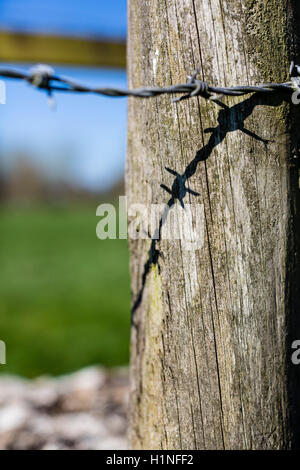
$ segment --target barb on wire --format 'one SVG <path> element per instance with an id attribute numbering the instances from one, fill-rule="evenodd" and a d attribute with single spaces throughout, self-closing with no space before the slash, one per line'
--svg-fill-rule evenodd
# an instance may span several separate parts
<path id="1" fill-rule="evenodd" d="M 192 76 L 188 76 L 188 83 L 166 86 L 168 87 L 146 87 L 134 89 L 107 88 L 99 87 L 91 87 L 80 84 L 66 77 L 56 75 L 54 70 L 49 66 L 40 64 L 32 68 L 27 72 L 8 68 L 0 67 L 0 77 L 18 79 L 24 80 L 35 87 L 46 91 L 51 100 L 53 92 L 68 92 L 89 93 L 113 97 L 131 97 L 147 98 L 154 97 L 165 94 L 177 95 L 178 94 L 183 95 L 172 100 L 176 102 L 185 99 L 200 96 L 206 99 L 216 100 L 223 96 L 241 96 L 254 93 L 277 93 L 279 92 L 292 93 L 296 90 L 300 92 L 300 66 L 296 65 L 292 62 L 290 69 L 290 81 L 283 83 L 271 83 L 255 86 L 214 87 L 203 81 L 196 79 L 200 69 L 195 70 Z"/>

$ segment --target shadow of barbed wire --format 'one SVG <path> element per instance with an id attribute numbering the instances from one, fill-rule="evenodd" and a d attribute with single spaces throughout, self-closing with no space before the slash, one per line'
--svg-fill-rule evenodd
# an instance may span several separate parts
<path id="1" fill-rule="evenodd" d="M 165 167 L 166 171 L 175 177 L 170 189 L 164 182 L 160 186 L 171 196 L 166 203 L 166 208 L 161 217 L 157 228 L 152 238 L 147 260 L 144 265 L 141 288 L 133 302 L 132 309 L 132 325 L 138 328 L 134 316 L 142 301 L 144 291 L 147 278 L 151 268 L 156 265 L 159 267 L 159 260 L 161 253 L 158 247 L 161 239 L 161 230 L 166 220 L 170 209 L 175 203 L 177 199 L 183 209 L 184 207 L 184 198 L 189 194 L 196 197 L 201 195 L 194 191 L 187 186 L 187 182 L 196 172 L 199 164 L 204 162 L 209 158 L 213 151 L 226 137 L 231 132 L 240 131 L 267 147 L 269 141 L 264 139 L 245 127 L 245 121 L 252 113 L 256 106 L 268 106 L 277 107 L 289 99 L 289 94 L 283 93 L 276 95 L 257 93 L 247 99 L 231 107 L 228 106 L 221 102 L 217 102 L 222 108 L 219 113 L 217 119 L 218 125 L 213 128 L 205 128 L 204 134 L 211 133 L 207 143 L 197 151 L 193 159 L 187 166 L 182 174 L 180 174 L 169 167 Z"/>
<path id="2" fill-rule="evenodd" d="M 160 273 L 159 261 L 162 254 L 159 248 L 162 228 L 167 219 L 170 210 L 177 200 L 184 209 L 184 201 L 187 195 L 199 197 L 198 193 L 187 186 L 189 179 L 196 173 L 198 166 L 208 160 L 214 150 L 226 137 L 231 132 L 241 131 L 252 139 L 263 144 L 267 150 L 270 141 L 263 138 L 245 127 L 245 122 L 257 106 L 277 107 L 285 102 L 290 103 L 290 96 L 284 93 L 276 95 L 264 95 L 260 93 L 256 93 L 249 98 L 231 107 L 219 102 L 222 108 L 219 112 L 216 126 L 212 128 L 206 128 L 203 133 L 210 134 L 208 142 L 197 151 L 194 157 L 186 167 L 182 174 L 168 167 L 164 169 L 175 178 L 170 188 L 163 182 L 160 186 L 170 197 L 166 203 L 166 207 L 160 219 L 149 248 L 147 260 L 144 266 L 141 283 L 141 287 L 132 305 L 132 324 L 138 335 L 140 319 L 136 320 L 136 314 L 142 302 L 148 274 L 153 266 L 157 266 Z M 300 366 L 295 366 L 291 361 L 291 344 L 296 339 L 300 340 L 300 221 L 300 195 L 299 186 L 300 164 L 300 136 L 299 132 L 300 118 L 300 106 L 294 106 L 290 108 L 288 120 L 291 124 L 290 133 L 291 137 L 289 142 L 292 161 L 289 166 L 291 190 L 290 199 L 292 219 L 288 237 L 287 257 L 289 265 L 287 269 L 287 301 L 285 306 L 287 310 L 286 352 L 286 363 L 288 406 L 287 412 L 291 423 L 292 434 L 289 439 L 291 448 L 300 449 L 300 403 L 299 399 L 300 379 Z"/>

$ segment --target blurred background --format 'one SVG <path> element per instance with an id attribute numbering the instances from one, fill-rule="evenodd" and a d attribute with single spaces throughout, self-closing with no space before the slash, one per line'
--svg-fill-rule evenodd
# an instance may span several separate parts
<path id="1" fill-rule="evenodd" d="M 73 381 L 97 387 L 108 387 L 109 382 L 125 390 L 127 382 L 127 372 L 120 371 L 112 378 L 106 368 L 128 365 L 129 354 L 130 294 L 127 240 L 109 240 L 101 241 L 96 238 L 96 207 L 103 202 L 118 203 L 118 197 L 124 194 L 124 175 L 126 140 L 126 99 L 116 99 L 73 93 L 55 95 L 56 109 L 50 110 L 45 94 L 20 81 L 6 80 L 6 104 L 0 107 L 0 337 L 7 345 L 7 364 L 0 366 L 0 378 L 4 373 L 7 393 L 11 394 L 11 381 L 6 374 L 17 374 L 31 390 L 27 379 L 73 373 Z M 49 2 L 38 0 L 0 0 L 0 64 L 26 69 L 37 63 L 46 63 L 54 67 L 56 72 L 90 85 L 126 86 L 125 56 L 126 26 L 126 0 L 53 0 Z M 11 412 L 1 417 L 0 410 L 0 425 L 11 421 Z M 44 444 L 34 442 L 30 448 L 41 448 Z M 79 380 L 76 371 L 84 367 L 85 375 L 79 372 Z M 1 448 L 10 448 L 12 444 L 0 444 Z M 122 396 L 119 405 L 125 404 Z"/>

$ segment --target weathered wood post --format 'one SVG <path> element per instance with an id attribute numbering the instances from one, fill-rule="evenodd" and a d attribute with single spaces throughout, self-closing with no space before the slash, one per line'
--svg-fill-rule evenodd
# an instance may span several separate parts
<path id="1" fill-rule="evenodd" d="M 132 326 L 130 439 L 133 448 L 165 449 L 282 449 L 296 446 L 299 439 L 299 406 L 296 399 L 300 394 L 299 369 L 290 362 L 292 339 L 299 339 L 299 185 L 298 180 L 299 108 L 283 101 L 281 96 L 256 96 L 223 99 L 226 108 L 197 97 L 174 104 L 168 96 L 150 100 L 129 100 L 127 182 L 128 203 L 156 204 L 167 203 L 202 204 L 204 217 L 203 226 L 204 242 L 195 250 L 187 250 L 182 240 L 131 240 L 131 266 L 133 301 Z M 299 43 L 296 31 L 299 8 L 293 0 L 129 0 L 128 72 L 130 87 L 183 83 L 198 65 L 201 79 L 220 86 L 287 81 L 291 58 L 298 59 Z"/>

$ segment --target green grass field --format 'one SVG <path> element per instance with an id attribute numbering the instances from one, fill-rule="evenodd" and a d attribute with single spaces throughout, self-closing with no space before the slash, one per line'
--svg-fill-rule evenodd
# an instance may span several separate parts
<path id="1" fill-rule="evenodd" d="M 128 249 L 126 240 L 97 240 L 95 230 L 98 219 L 95 214 L 96 207 L 71 207 L 63 209 L 54 209 L 46 208 L 22 210 L 0 209 L 0 338 L 7 344 L 7 364 L 0 366 L 0 373 L 15 373 L 30 377 L 39 375 L 58 374 L 69 372 L 90 364 L 101 364 L 107 366 L 114 366 L 128 363 L 130 315 L 130 297 Z"/>

